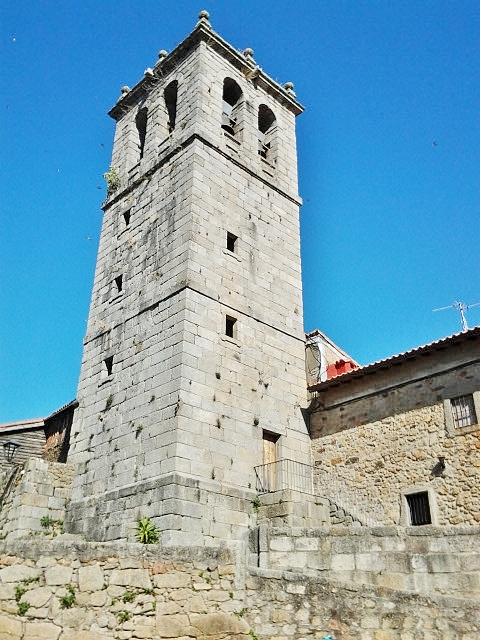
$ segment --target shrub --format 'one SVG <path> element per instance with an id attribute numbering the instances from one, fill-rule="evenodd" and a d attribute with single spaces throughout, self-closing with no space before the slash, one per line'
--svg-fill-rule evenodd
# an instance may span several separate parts
<path id="1" fill-rule="evenodd" d="M 137 526 L 136 537 L 139 542 L 143 544 L 150 544 L 157 543 L 159 540 L 160 532 L 157 528 L 153 522 L 151 522 L 149 517 L 145 516 L 140 520 L 137 521 Z"/>

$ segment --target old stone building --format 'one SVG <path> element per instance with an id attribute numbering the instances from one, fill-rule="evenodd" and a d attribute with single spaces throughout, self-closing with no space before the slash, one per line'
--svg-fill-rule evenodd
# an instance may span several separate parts
<path id="1" fill-rule="evenodd" d="M 441 525 L 474 525 L 480 522 L 480 494 L 478 481 L 480 469 L 480 426 L 478 422 L 480 407 L 480 327 L 453 336 L 370 365 L 311 386 L 310 423 L 317 492 L 333 494 L 338 503 L 349 508 L 360 520 L 376 523 L 412 525 L 436 524 Z"/>

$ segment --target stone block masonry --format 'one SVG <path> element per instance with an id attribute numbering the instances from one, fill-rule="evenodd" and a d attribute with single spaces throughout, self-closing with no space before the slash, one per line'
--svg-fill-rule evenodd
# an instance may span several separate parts
<path id="1" fill-rule="evenodd" d="M 35 539 L 0 543 L 0 640 L 129 640 L 133 638 L 153 640 L 194 638 L 198 640 L 300 640 L 304 638 L 325 638 L 329 633 L 338 640 L 477 640 L 480 633 L 480 614 L 476 602 L 454 597 L 416 595 L 387 588 L 339 583 L 327 578 L 290 571 L 246 568 L 240 547 L 236 551 L 223 548 L 165 548 L 149 545 Z"/>
<path id="2" fill-rule="evenodd" d="M 267 569 L 288 570 L 325 575 L 330 579 L 343 583 L 354 583 L 358 585 L 373 585 L 428 595 L 439 594 L 475 599 L 480 598 L 480 527 L 474 527 L 386 527 L 363 528 L 338 526 L 330 529 L 284 528 L 270 528 L 260 525 L 260 533 L 252 532 L 252 539 L 258 555 L 258 565 Z M 261 540 L 263 544 L 255 545 L 256 540 Z"/>
<path id="3" fill-rule="evenodd" d="M 276 457 L 311 463 L 311 447 L 301 407 L 306 405 L 297 169 L 294 119 L 303 109 L 292 94 L 257 69 L 254 63 L 218 37 L 202 19 L 190 36 L 155 67 L 155 73 L 124 94 L 110 113 L 117 122 L 112 159 L 122 186 L 106 200 L 79 385 L 69 461 L 76 465 L 71 502 L 66 520 L 68 530 L 98 540 L 128 539 L 129 524 L 142 515 L 152 516 L 174 544 L 217 544 L 223 539 L 240 539 L 248 530 L 255 484 L 254 466 L 262 464 L 264 433 L 276 434 Z M 237 111 L 235 136 L 221 127 L 226 87 L 235 85 L 242 97 Z M 259 154 L 259 117 L 267 108 L 276 121 L 269 162 Z M 175 87 L 175 106 L 165 100 Z M 226 242 L 235 237 L 233 250 Z"/>
<path id="4" fill-rule="evenodd" d="M 58 531 L 62 529 L 66 505 L 70 499 L 71 487 L 73 476 L 73 465 L 49 462 L 36 458 L 30 458 L 17 474 L 14 486 L 12 486 L 0 513 L 0 529 L 3 536 L 9 539 L 41 534 L 47 530 L 41 524 L 44 517 L 56 522 Z"/>

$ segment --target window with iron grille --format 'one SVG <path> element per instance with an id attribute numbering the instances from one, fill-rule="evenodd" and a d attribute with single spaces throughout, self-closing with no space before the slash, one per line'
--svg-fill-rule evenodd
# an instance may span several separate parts
<path id="1" fill-rule="evenodd" d="M 423 492 L 408 494 L 405 496 L 407 501 L 410 517 L 410 522 L 412 526 L 420 526 L 432 523 L 429 502 L 428 491 Z"/>
<path id="2" fill-rule="evenodd" d="M 473 395 L 465 395 L 450 400 L 454 425 L 455 428 L 465 427 L 477 423 L 477 418 L 475 410 Z"/>

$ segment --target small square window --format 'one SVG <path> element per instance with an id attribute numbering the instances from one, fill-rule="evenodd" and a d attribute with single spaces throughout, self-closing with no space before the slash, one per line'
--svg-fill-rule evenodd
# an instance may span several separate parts
<path id="1" fill-rule="evenodd" d="M 104 364 L 106 369 L 107 375 L 108 376 L 112 375 L 113 365 L 113 356 L 110 356 L 104 360 Z"/>
<path id="2" fill-rule="evenodd" d="M 236 246 L 236 244 L 238 237 L 233 234 L 229 232 L 227 232 L 226 243 L 226 247 L 228 251 L 235 252 Z"/>
<path id="3" fill-rule="evenodd" d="M 124 223 L 125 221 L 125 226 L 129 226 L 130 222 L 131 214 L 131 209 L 129 209 L 123 213 Z"/>
<path id="4" fill-rule="evenodd" d="M 225 334 L 227 337 L 234 338 L 236 337 L 236 324 L 237 320 L 235 318 L 228 316 L 226 316 L 225 329 Z"/>
<path id="5" fill-rule="evenodd" d="M 477 418 L 475 410 L 474 400 L 472 395 L 464 395 L 450 400 L 451 407 L 454 427 L 456 429 L 469 426 L 477 423 Z"/>
<path id="6" fill-rule="evenodd" d="M 431 515 L 428 495 L 428 491 L 409 494 L 405 496 L 409 510 L 410 522 L 412 526 L 418 526 L 432 524 Z"/>

